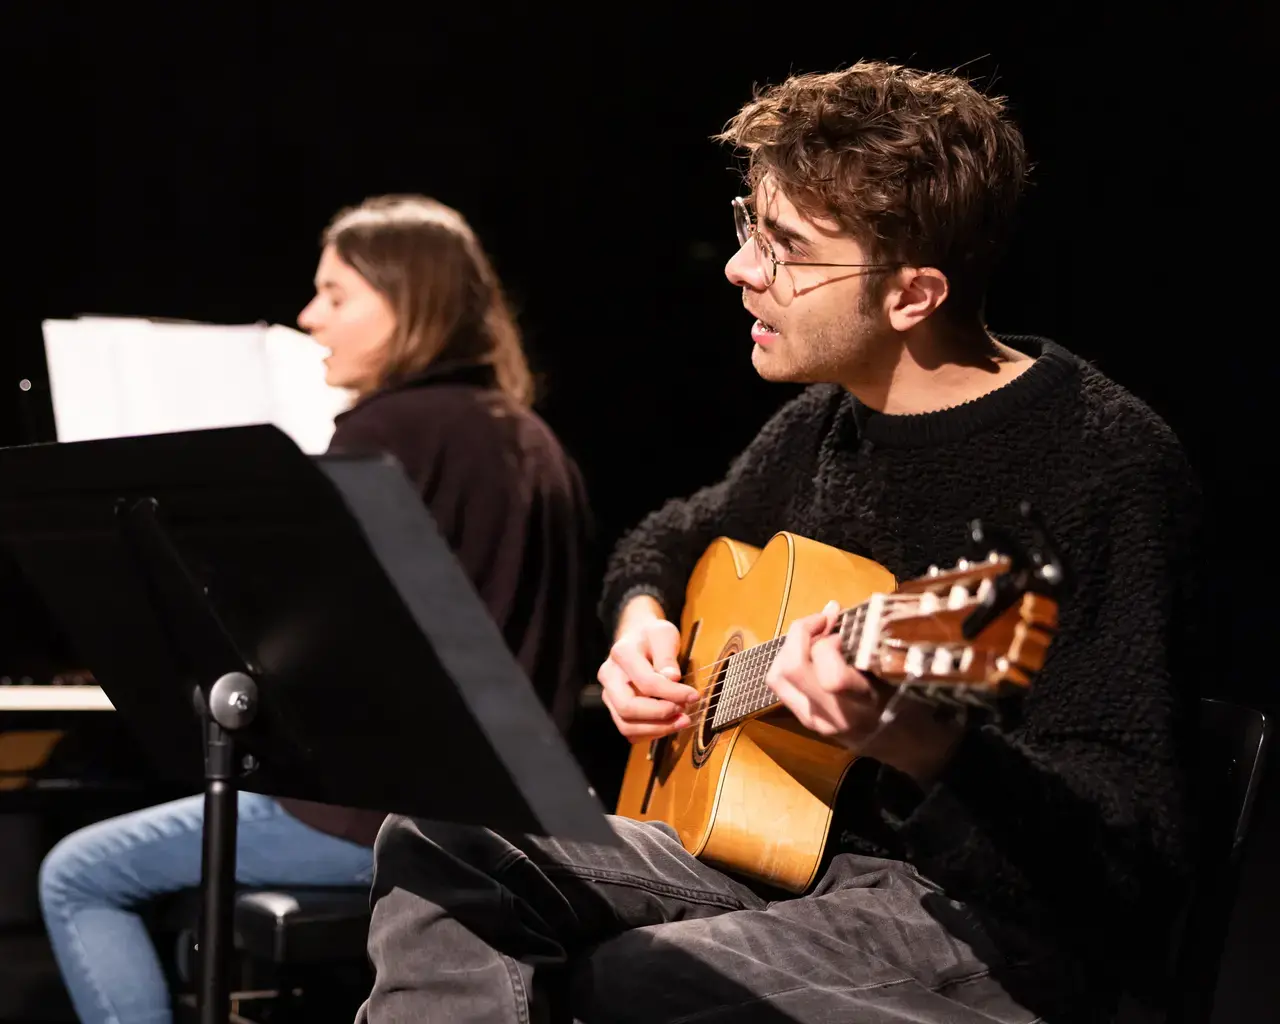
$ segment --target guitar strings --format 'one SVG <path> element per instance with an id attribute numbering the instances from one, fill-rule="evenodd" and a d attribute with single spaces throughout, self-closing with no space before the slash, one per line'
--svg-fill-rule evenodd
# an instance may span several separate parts
<path id="1" fill-rule="evenodd" d="M 682 675 L 678 681 L 683 682 L 715 671 L 734 657 L 761 649 L 771 643 L 783 641 L 784 634 L 762 643 L 709 663 L 693 672 Z M 848 616 L 857 617 L 865 614 L 866 605 L 859 605 L 836 614 L 841 624 L 828 635 L 832 635 L 843 626 L 843 619 Z M 912 594 L 886 594 L 887 604 L 900 604 L 909 601 L 918 601 L 920 595 Z M 937 609 L 943 611 L 949 609 Z"/>
<path id="2" fill-rule="evenodd" d="M 752 685 L 763 681 L 764 674 L 773 660 L 772 656 L 755 672 L 732 681 L 738 687 L 729 694 L 723 686 L 715 693 L 702 696 L 684 709 L 685 713 L 691 715 L 714 708 L 722 699 L 744 697 L 753 694 Z M 694 685 L 704 681 L 703 677 L 715 674 L 735 657 L 752 654 L 773 647 L 774 652 L 780 648 L 783 637 L 776 637 L 770 640 L 709 663 L 693 672 L 684 674 L 679 681 Z M 861 626 L 863 607 L 859 606 L 838 614 L 838 627 L 825 635 L 833 635 L 843 630 L 845 616 L 851 616 L 857 620 L 857 629 Z"/>
<path id="3" fill-rule="evenodd" d="M 740 655 L 747 655 L 773 644 L 780 644 L 785 638 L 785 634 L 709 663 L 692 672 L 682 675 L 678 681 L 685 682 L 716 672 L 734 658 Z M 855 629 L 860 629 L 865 619 L 866 605 L 859 605 L 841 612 L 837 614 L 838 623 L 836 628 L 826 635 L 833 635 L 842 629 L 846 618 L 852 617 L 855 621 Z M 904 595 L 891 594 L 886 596 L 889 604 L 902 604 L 909 600 L 917 600 L 919 595 Z"/>
<path id="4" fill-rule="evenodd" d="M 744 705 L 772 691 L 763 680 L 772 662 L 771 657 L 760 672 L 733 681 L 741 687 L 728 694 L 723 686 L 719 690 L 688 705 L 683 711 L 690 719 L 690 724 L 663 735 L 670 736 L 702 727 L 708 717 L 723 699 L 746 698 Z M 701 677 L 717 672 L 737 655 L 759 650 L 783 640 L 783 635 L 704 665 L 693 672 L 683 674 L 678 681 L 697 680 Z M 854 631 L 863 628 L 868 602 L 836 612 L 836 627 L 827 636 L 842 632 L 848 618 L 855 618 Z M 886 608 L 909 602 L 919 602 L 924 593 L 906 593 L 897 592 L 884 594 Z M 774 700 L 766 704 L 745 710 L 744 718 L 782 702 Z M 943 612 L 960 610 L 947 606 L 940 606 L 930 613 L 930 618 L 938 618 Z M 898 687 L 891 700 L 896 700 L 908 691 L 906 687 Z"/>
<path id="5" fill-rule="evenodd" d="M 740 711 L 735 713 L 729 720 L 721 725 L 727 725 L 740 718 L 744 718 L 782 703 L 768 684 L 762 682 L 763 675 L 754 680 L 756 688 L 724 695 L 718 693 L 709 698 L 695 702 L 684 709 L 684 713 L 689 715 L 691 719 L 696 716 L 703 718 L 713 713 L 720 705 L 722 699 L 744 698 Z M 768 695 L 770 699 L 762 703 L 755 703 L 762 697 Z"/>
<path id="6" fill-rule="evenodd" d="M 906 698 L 921 700 L 927 699 L 905 685 L 896 688 L 890 697 L 886 712 L 891 708 L 896 708 L 897 703 Z M 687 731 L 701 728 L 705 717 L 700 721 L 691 721 L 690 725 L 682 727 L 654 738 L 661 739 L 671 737 Z M 864 747 L 869 740 L 864 740 L 862 744 Z M 882 721 L 882 725 L 887 725 L 888 721 Z"/>
<path id="7" fill-rule="evenodd" d="M 723 688 L 695 701 L 681 711 L 692 719 L 690 724 L 665 735 L 671 735 L 701 726 L 701 722 L 716 709 L 722 700 L 746 695 L 763 696 L 765 692 L 772 692 L 765 683 L 764 689 L 759 688 L 767 671 L 766 665 L 763 672 L 754 677 L 748 676 L 734 682 L 752 682 L 756 684 L 756 690 L 736 690 L 732 693 L 726 693 Z M 695 681 L 717 672 L 737 655 L 759 650 L 784 639 L 782 635 L 724 658 L 718 659 L 680 677 L 681 682 Z M 862 628 L 868 606 L 864 603 L 841 611 L 836 614 L 837 627 L 825 635 L 832 635 L 842 630 L 846 619 L 851 617 L 855 619 L 854 629 Z M 911 602 L 918 603 L 923 594 L 907 593 L 885 593 L 884 597 L 886 608 Z M 940 606 L 930 616 L 936 617 L 945 611 L 959 610 Z M 753 714 L 770 706 L 767 704 L 746 713 Z M 782 702 L 772 700 L 770 704 Z"/>
<path id="8" fill-rule="evenodd" d="M 691 726 L 681 728 L 693 727 L 692 719 L 697 715 L 700 720 L 714 713 L 723 699 L 746 697 L 739 712 L 735 712 L 727 722 L 721 723 L 721 727 L 783 703 L 768 685 L 761 683 L 757 689 L 730 694 L 723 698 L 721 694 L 716 694 L 709 698 L 692 703 L 682 711 L 691 717 Z M 767 694 L 771 698 L 767 701 L 759 704 L 754 702 Z"/>
<path id="9" fill-rule="evenodd" d="M 733 688 L 722 686 L 715 692 L 700 698 L 685 708 L 684 713 L 690 716 L 709 714 L 725 700 L 740 700 L 744 706 L 772 692 L 764 683 L 765 675 L 773 659 L 772 655 L 765 663 L 749 674 L 733 680 Z M 763 650 L 772 646 L 776 655 L 776 650 L 780 648 L 783 637 L 776 638 L 705 666 L 696 672 L 687 674 L 682 680 L 717 672 L 737 655 Z M 843 631 L 847 620 L 853 619 L 855 630 L 860 630 L 865 620 L 865 606 L 856 606 L 837 615 L 837 628 L 827 635 L 833 635 Z M 763 709 L 767 704 L 748 712 Z"/>
<path id="10" fill-rule="evenodd" d="M 781 701 L 774 699 L 757 707 L 748 707 L 757 699 L 773 692 L 763 680 L 772 659 L 753 674 L 732 681 L 737 685 L 731 692 L 724 687 L 709 695 L 698 699 L 681 710 L 692 719 L 697 716 L 703 719 L 710 714 L 725 700 L 742 700 L 745 715 L 753 714 Z M 698 678 L 716 672 L 737 655 L 759 650 L 782 640 L 781 636 L 705 665 L 681 677 L 681 681 Z M 860 630 L 865 620 L 866 605 L 860 605 L 837 613 L 838 627 L 826 636 L 842 631 L 846 618 L 851 617 L 855 620 L 853 629 Z M 919 594 L 887 594 L 888 603 L 895 604 L 918 600 Z M 930 614 L 936 618 L 941 612 L 957 610 L 941 607 Z M 696 722 L 690 725 L 676 731 L 695 727 Z"/>
<path id="11" fill-rule="evenodd" d="M 689 731 L 703 728 L 709 714 L 716 704 L 713 700 L 708 706 L 690 714 L 690 724 L 654 738 L 659 739 Z M 906 697 L 929 702 L 927 698 L 912 689 L 910 685 L 903 685 L 895 688 L 890 700 L 891 705 Z M 770 703 L 747 711 L 739 717 L 735 717 L 726 722 L 714 728 L 725 728 L 757 713 L 782 704 L 781 699 L 776 699 Z"/>

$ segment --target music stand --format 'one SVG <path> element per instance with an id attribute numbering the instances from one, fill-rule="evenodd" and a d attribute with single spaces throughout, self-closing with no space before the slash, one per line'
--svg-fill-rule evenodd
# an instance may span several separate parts
<path id="1" fill-rule="evenodd" d="M 200 1007 L 202 1024 L 225 1024 L 229 1007 L 229 967 L 238 790 L 612 844 L 601 805 L 401 467 L 390 457 L 305 456 L 277 427 L 264 425 L 151 436 L 0 449 L 0 535 L 121 715 L 130 723 L 162 776 L 205 788 Z"/>

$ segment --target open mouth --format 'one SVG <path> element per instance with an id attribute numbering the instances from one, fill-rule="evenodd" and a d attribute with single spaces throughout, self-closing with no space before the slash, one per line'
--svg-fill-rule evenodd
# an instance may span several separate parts
<path id="1" fill-rule="evenodd" d="M 773 325 L 763 320 L 757 319 L 753 325 L 751 331 L 752 338 L 758 344 L 767 344 L 777 338 L 779 333 L 777 328 Z"/>

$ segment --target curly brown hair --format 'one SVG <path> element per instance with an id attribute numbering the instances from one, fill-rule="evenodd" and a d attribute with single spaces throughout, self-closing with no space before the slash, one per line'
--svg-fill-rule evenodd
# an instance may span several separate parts
<path id="1" fill-rule="evenodd" d="M 981 316 L 989 276 L 1008 239 L 1029 168 L 1021 131 L 1006 117 L 1006 98 L 985 95 L 967 81 L 953 74 L 922 71 L 882 62 L 861 61 L 842 71 L 799 75 L 756 93 L 716 138 L 748 153 L 747 180 L 753 191 L 769 176 L 804 214 L 835 219 L 875 260 L 938 268 L 949 278 L 949 296 L 939 311 L 953 319 Z"/>
<path id="2" fill-rule="evenodd" d="M 498 386 L 519 404 L 529 406 L 534 396 L 534 385 L 518 326 L 496 272 L 471 226 L 457 210 L 424 195 L 380 195 L 336 214 L 322 235 L 322 245 L 333 245 L 339 255 L 385 297 L 396 315 L 396 328 L 374 388 L 411 377 L 433 363 L 450 362 L 490 365 Z"/>

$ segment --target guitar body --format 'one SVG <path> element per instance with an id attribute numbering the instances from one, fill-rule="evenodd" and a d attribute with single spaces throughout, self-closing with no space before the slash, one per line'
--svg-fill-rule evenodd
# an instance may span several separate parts
<path id="1" fill-rule="evenodd" d="M 710 715 L 695 714 L 693 727 L 657 742 L 641 741 L 632 746 L 616 810 L 619 815 L 636 819 L 665 821 L 675 828 L 685 848 L 703 861 L 792 892 L 802 892 L 814 881 L 828 836 L 836 794 L 856 755 L 803 729 L 790 713 L 780 708 L 713 733 L 709 726 Z M 760 550 L 722 537 L 710 546 L 691 573 L 680 627 L 685 679 L 714 701 L 726 657 L 784 634 L 794 620 L 819 611 L 832 598 L 844 607 L 896 588 L 893 575 L 873 561 L 783 531 Z"/>

